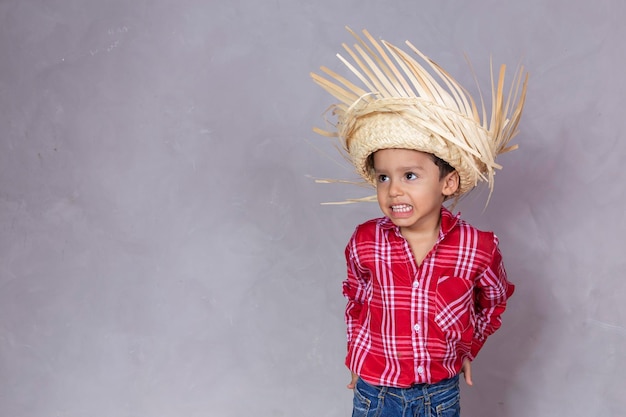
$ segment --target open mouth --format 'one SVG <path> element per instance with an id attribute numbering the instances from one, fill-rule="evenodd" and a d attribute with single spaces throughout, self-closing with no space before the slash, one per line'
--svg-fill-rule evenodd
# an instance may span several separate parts
<path id="1" fill-rule="evenodd" d="M 412 210 L 412 206 L 411 205 L 403 204 L 401 205 L 395 205 L 391 206 L 392 211 L 395 213 L 403 213 L 408 212 Z"/>

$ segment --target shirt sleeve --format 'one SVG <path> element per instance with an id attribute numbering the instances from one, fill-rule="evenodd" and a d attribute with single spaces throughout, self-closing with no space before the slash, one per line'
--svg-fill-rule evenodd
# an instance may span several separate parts
<path id="1" fill-rule="evenodd" d="M 494 333 L 501 325 L 501 315 L 505 311 L 507 301 L 512 295 L 514 291 L 514 285 L 508 281 L 501 254 L 498 245 L 498 238 L 493 234 L 493 249 L 490 263 L 487 268 L 477 279 L 475 287 L 475 305 L 476 319 L 475 330 L 470 355 L 470 360 L 473 360 L 483 346 L 488 336 Z"/>
<path id="2" fill-rule="evenodd" d="M 345 312 L 345 319 L 347 327 L 347 341 L 349 346 L 353 343 L 360 327 L 360 319 L 364 304 L 366 301 L 366 293 L 367 279 L 359 260 L 357 249 L 357 230 L 350 240 L 345 250 L 345 254 L 347 267 L 347 277 L 343 284 L 343 294 L 347 301 Z"/>

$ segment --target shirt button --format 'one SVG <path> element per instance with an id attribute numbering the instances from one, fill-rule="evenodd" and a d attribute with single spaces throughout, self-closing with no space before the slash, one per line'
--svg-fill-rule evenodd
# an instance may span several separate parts
<path id="1" fill-rule="evenodd" d="M 419 286 L 419 282 L 418 281 L 414 281 L 412 285 L 414 287 L 412 288 L 417 288 Z"/>
<path id="2" fill-rule="evenodd" d="M 424 369 L 423 366 L 418 366 L 417 370 L 418 374 L 422 375 L 424 373 Z"/>
<path id="3" fill-rule="evenodd" d="M 419 324 L 415 324 L 414 327 L 413 327 L 416 332 L 419 332 L 421 328 Z"/>

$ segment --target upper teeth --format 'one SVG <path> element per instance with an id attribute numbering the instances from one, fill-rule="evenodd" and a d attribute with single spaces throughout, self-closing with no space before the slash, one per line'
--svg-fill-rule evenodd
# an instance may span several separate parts
<path id="1" fill-rule="evenodd" d="M 404 212 L 412 210 L 410 205 L 395 205 L 391 207 L 394 212 Z"/>

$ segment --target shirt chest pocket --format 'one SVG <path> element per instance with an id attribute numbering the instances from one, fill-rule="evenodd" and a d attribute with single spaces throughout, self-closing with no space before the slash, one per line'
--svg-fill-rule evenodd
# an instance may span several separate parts
<path id="1" fill-rule="evenodd" d="M 449 276 L 443 276 L 438 280 L 435 297 L 435 322 L 444 332 L 463 333 L 473 326 L 474 314 L 474 306 L 473 285 L 471 281 L 459 277 Z"/>

